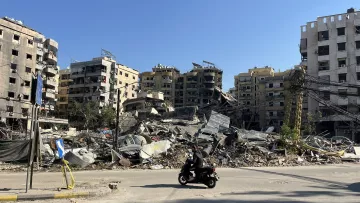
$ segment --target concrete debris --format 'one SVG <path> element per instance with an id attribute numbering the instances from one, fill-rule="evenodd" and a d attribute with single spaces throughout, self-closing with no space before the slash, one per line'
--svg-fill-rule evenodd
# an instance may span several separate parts
<path id="1" fill-rule="evenodd" d="M 181 167 L 189 155 L 190 145 L 196 143 L 202 150 L 206 163 L 215 163 L 221 167 L 272 166 L 290 166 L 337 163 L 344 161 L 360 161 L 360 147 L 354 147 L 354 143 L 345 137 L 335 137 L 328 139 L 321 136 L 308 136 L 299 143 L 281 139 L 279 135 L 273 132 L 274 128 L 270 127 L 264 132 L 236 128 L 230 125 L 233 118 L 212 110 L 207 113 L 198 113 L 198 107 L 186 107 L 170 112 L 165 112 L 163 116 L 148 117 L 144 119 L 139 116 L 138 111 L 132 113 L 128 112 L 122 114 L 120 120 L 120 129 L 118 139 L 118 144 L 114 143 L 116 132 L 111 129 L 105 128 L 94 131 L 77 131 L 73 127 L 66 131 L 50 129 L 41 129 L 42 144 L 42 166 L 57 163 L 58 156 L 54 141 L 58 137 L 64 138 L 65 150 L 65 159 L 75 166 L 88 169 L 117 168 L 136 168 L 156 170 L 166 168 L 177 168 Z M 226 95 L 220 95 L 220 100 L 227 99 Z M 231 101 L 228 105 L 232 105 Z"/>

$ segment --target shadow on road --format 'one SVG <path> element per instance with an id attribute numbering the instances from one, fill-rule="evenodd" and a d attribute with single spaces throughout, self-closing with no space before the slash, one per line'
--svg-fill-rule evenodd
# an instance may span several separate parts
<path id="1" fill-rule="evenodd" d="M 277 200 L 237 200 L 229 200 L 221 199 L 217 200 L 199 199 L 182 199 L 184 200 L 168 201 L 166 202 L 171 203 L 285 203 L 283 202 L 290 203 L 309 203 L 311 202 L 303 201 L 297 201 L 285 199 Z"/>
<path id="2" fill-rule="evenodd" d="M 151 188 L 168 188 L 185 189 L 204 189 L 208 188 L 206 186 L 202 186 L 188 185 L 183 186 L 179 184 L 154 184 L 150 185 L 136 186 L 131 186 L 134 187 Z"/>

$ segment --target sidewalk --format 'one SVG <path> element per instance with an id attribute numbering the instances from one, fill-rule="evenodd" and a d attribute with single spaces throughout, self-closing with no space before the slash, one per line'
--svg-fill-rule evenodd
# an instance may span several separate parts
<path id="1" fill-rule="evenodd" d="M 25 193 L 25 189 L 26 173 L 0 173 L 0 201 L 13 201 L 30 200 L 51 199 L 74 198 L 83 197 L 102 196 L 110 193 L 111 189 L 107 186 L 111 182 L 116 182 L 114 181 L 108 181 L 105 179 L 101 179 L 94 177 L 88 177 L 80 176 L 76 177 L 77 173 L 74 173 L 75 179 L 75 188 L 71 190 L 58 188 L 65 188 L 66 186 L 62 176 L 62 172 L 52 173 L 42 172 L 40 173 L 34 173 L 33 184 L 33 189 L 29 189 L 27 193 Z"/>

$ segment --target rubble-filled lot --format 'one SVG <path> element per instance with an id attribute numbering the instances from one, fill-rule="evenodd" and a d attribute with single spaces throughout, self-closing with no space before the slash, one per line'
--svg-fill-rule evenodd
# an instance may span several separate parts
<path id="1" fill-rule="evenodd" d="M 240 129 L 230 126 L 230 118 L 212 110 L 208 120 L 205 116 L 200 119 L 196 116 L 189 116 L 193 119 L 163 118 L 154 118 L 146 120 L 141 120 L 129 113 L 122 115 L 121 120 L 121 132 L 118 138 L 118 147 L 113 147 L 113 139 L 115 135 L 113 131 L 105 129 L 97 131 L 81 132 L 71 129 L 67 132 L 48 130 L 41 130 L 42 145 L 41 150 L 41 169 L 52 171 L 61 169 L 55 144 L 56 139 L 63 138 L 65 145 L 65 158 L 72 166 L 73 170 L 120 169 L 118 168 L 128 169 L 133 168 L 158 170 L 156 169 L 180 168 L 190 154 L 190 143 L 196 143 L 202 149 L 206 164 L 215 163 L 221 167 L 231 167 L 290 166 L 340 163 L 344 161 L 359 161 L 360 153 L 351 141 L 342 137 L 336 137 L 329 140 L 321 136 L 309 136 L 297 143 L 282 139 L 276 134 Z M 0 170 L 25 171 L 25 164 L 19 159 L 20 155 L 14 157 L 14 160 L 4 159 L 4 156 L 0 156 L 0 161 L 5 160 L 0 165 Z M 0 153 L 9 153 L 3 141 L 4 148 L 0 143 Z M 20 143 L 23 147 L 22 154 L 26 152 L 26 144 Z"/>

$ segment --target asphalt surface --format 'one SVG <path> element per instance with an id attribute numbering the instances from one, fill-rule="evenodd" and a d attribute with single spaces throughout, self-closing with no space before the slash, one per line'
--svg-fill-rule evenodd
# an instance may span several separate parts
<path id="1" fill-rule="evenodd" d="M 86 186 L 90 189 L 112 182 L 118 182 L 118 191 L 112 193 L 108 195 L 89 199 L 69 200 L 55 200 L 50 202 L 81 202 L 89 203 L 102 202 L 106 203 L 125 202 L 170 202 L 183 203 L 187 202 L 191 203 L 206 202 L 218 203 L 222 202 L 235 203 L 235 202 L 262 203 L 288 202 L 295 203 L 322 202 L 359 202 L 360 192 L 360 165 L 354 164 L 344 164 L 344 165 L 300 167 L 266 168 L 217 169 L 220 179 L 215 189 L 207 189 L 206 186 L 199 184 L 192 184 L 185 186 L 179 185 L 177 181 L 178 170 L 156 170 L 94 171 L 86 171 L 74 173 L 76 180 L 78 186 Z M 61 173 L 36 173 L 34 181 L 34 188 L 38 188 L 47 189 L 62 186 Z M 24 187 L 25 173 L 0 173 L 0 193 L 4 187 L 20 190 Z M 38 201 L 41 202 L 48 202 L 50 201 Z"/>

